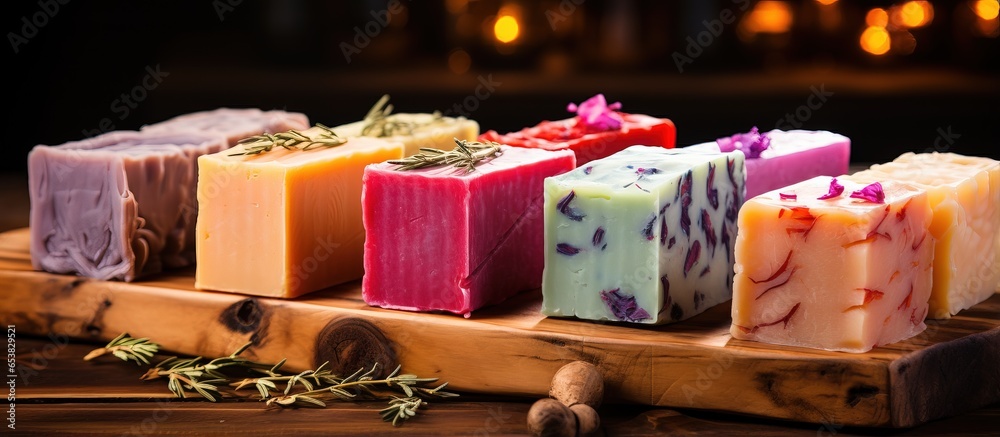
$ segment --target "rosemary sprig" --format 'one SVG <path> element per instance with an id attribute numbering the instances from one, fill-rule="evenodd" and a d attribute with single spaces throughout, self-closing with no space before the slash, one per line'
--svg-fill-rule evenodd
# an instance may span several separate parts
<path id="1" fill-rule="evenodd" d="M 153 357 L 159 350 L 159 344 L 149 341 L 149 338 L 133 338 L 127 333 L 123 333 L 111 341 L 104 347 L 93 350 L 84 357 L 84 360 L 89 361 L 100 356 L 110 353 L 116 357 L 124 361 L 135 361 L 137 365 L 142 364 L 150 364 L 149 359 Z"/>
<path id="2" fill-rule="evenodd" d="M 314 127 L 323 131 L 311 137 L 302 132 L 294 130 L 273 134 L 266 133 L 240 140 L 237 144 L 244 145 L 243 151 L 231 154 L 228 156 L 255 155 L 271 151 L 275 147 L 281 147 L 289 150 L 298 148 L 305 151 L 318 147 L 334 147 L 346 143 L 347 139 L 341 137 L 330 128 L 317 122 Z"/>
<path id="3" fill-rule="evenodd" d="M 474 171 L 477 163 L 488 158 L 496 157 L 502 154 L 500 144 L 496 142 L 472 142 L 456 139 L 456 148 L 450 151 L 431 148 L 421 148 L 418 154 L 398 160 L 391 160 L 387 162 L 400 166 L 396 170 L 403 171 L 428 167 L 447 165 L 452 165 L 459 168 L 463 168 L 468 172 Z"/>
<path id="4" fill-rule="evenodd" d="M 390 97 L 386 94 L 381 97 L 369 111 L 364 118 L 364 122 L 361 133 L 362 136 L 377 137 L 387 137 L 397 135 L 407 135 L 411 134 L 418 128 L 435 124 L 443 120 L 443 116 L 439 111 L 435 111 L 430 120 L 420 122 L 414 121 L 407 121 L 401 120 L 397 117 L 392 117 L 393 105 L 388 104 Z"/>
<path id="5" fill-rule="evenodd" d="M 168 378 L 167 388 L 177 397 L 186 398 L 193 392 L 212 402 L 217 402 L 223 398 L 222 385 L 230 386 L 234 392 L 253 385 L 266 405 L 282 407 L 297 406 L 325 407 L 329 400 L 348 400 L 357 398 L 389 400 L 389 406 L 379 412 L 383 419 L 397 426 L 415 415 L 420 407 L 427 404 L 426 398 L 444 398 L 459 396 L 445 390 L 447 382 L 432 388 L 424 385 L 435 382 L 438 378 L 421 378 L 411 374 L 400 374 L 401 367 L 397 366 L 388 376 L 376 380 L 377 363 L 367 370 L 363 368 L 346 377 L 339 377 L 327 368 L 328 363 L 324 363 L 314 370 L 308 370 L 294 374 L 282 374 L 281 369 L 285 363 L 284 359 L 275 364 L 260 363 L 239 356 L 252 345 L 247 343 L 228 356 L 207 360 L 202 357 L 186 358 L 170 357 L 151 367 L 140 379 L 145 380 Z M 134 351 L 138 345 L 143 352 L 141 357 L 132 359 L 147 362 L 159 347 L 146 339 L 134 339 L 124 333 L 105 347 L 90 353 L 88 357 L 123 351 Z M 150 352 L 150 346 L 157 348 Z"/>

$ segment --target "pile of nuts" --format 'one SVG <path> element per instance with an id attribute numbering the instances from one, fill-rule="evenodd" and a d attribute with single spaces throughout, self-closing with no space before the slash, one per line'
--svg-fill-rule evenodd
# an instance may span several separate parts
<path id="1" fill-rule="evenodd" d="M 527 424 L 530 431 L 534 436 L 572 437 L 594 435 L 600 428 L 600 419 L 596 410 L 601 404 L 604 393 L 604 383 L 602 373 L 592 364 L 581 361 L 575 361 L 561 367 L 552 378 L 549 394 L 550 398 L 542 399 L 533 404 L 527 415 Z"/>

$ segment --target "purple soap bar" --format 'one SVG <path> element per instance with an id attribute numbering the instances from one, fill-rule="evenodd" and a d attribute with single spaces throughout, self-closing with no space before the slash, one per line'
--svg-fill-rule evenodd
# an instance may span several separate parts
<path id="1" fill-rule="evenodd" d="M 166 134 L 122 131 L 56 146 L 37 145 L 29 155 L 28 163 L 31 206 L 30 217 L 31 257 L 34 268 L 56 273 L 74 273 L 101 280 L 117 279 L 131 281 L 141 275 L 191 264 L 193 259 L 193 236 L 197 209 L 196 196 L 196 162 L 198 156 L 223 150 L 228 147 L 226 138 L 220 135 L 189 133 Z"/>
<path id="2" fill-rule="evenodd" d="M 259 109 L 242 109 L 220 108 L 215 110 L 192 113 L 179 116 L 162 122 L 145 126 L 141 129 L 145 132 L 171 133 L 184 132 L 196 132 L 214 135 L 221 135 L 226 137 L 230 147 L 234 146 L 239 140 L 264 133 L 271 133 L 284 132 L 290 130 L 301 130 L 309 128 L 309 120 L 305 114 L 277 110 L 263 111 Z"/>
<path id="3" fill-rule="evenodd" d="M 761 194 L 819 176 L 836 176 L 847 173 L 850 156 L 850 139 L 844 136 L 826 131 L 793 130 L 789 131 L 773 130 L 761 135 L 754 135 L 756 128 L 748 134 L 739 134 L 712 142 L 699 144 L 688 147 L 690 149 L 710 151 L 714 152 L 740 150 L 746 155 L 745 165 L 746 177 L 746 200 Z"/>

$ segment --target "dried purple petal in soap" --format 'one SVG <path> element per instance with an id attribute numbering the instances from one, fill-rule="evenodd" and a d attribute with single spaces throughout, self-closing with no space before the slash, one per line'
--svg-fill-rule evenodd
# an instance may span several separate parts
<path id="1" fill-rule="evenodd" d="M 838 183 L 836 178 L 832 178 L 829 188 L 828 193 L 817 198 L 819 200 L 825 200 L 838 197 L 842 194 L 844 190 L 844 186 Z"/>
<path id="2" fill-rule="evenodd" d="M 700 220 L 701 228 L 706 237 L 706 244 L 709 251 L 714 258 L 714 251 L 717 244 L 717 238 L 714 232 L 710 216 L 707 210 L 703 209 Z"/>
<path id="3" fill-rule="evenodd" d="M 653 215 L 651 215 L 643 229 L 642 234 L 647 240 L 651 241 L 655 238 L 654 225 L 657 217 L 654 213 Z"/>
<path id="4" fill-rule="evenodd" d="M 671 308 L 671 320 L 676 321 L 681 320 L 684 315 L 683 309 L 676 303 L 674 303 Z"/>
<path id="5" fill-rule="evenodd" d="M 670 237 L 668 241 L 667 249 L 669 250 L 670 249 L 676 244 L 676 240 L 675 237 Z"/>
<path id="6" fill-rule="evenodd" d="M 572 256 L 578 254 L 581 250 L 581 249 L 571 245 L 567 243 L 558 243 L 556 247 L 557 252 L 565 255 Z"/>
<path id="7" fill-rule="evenodd" d="M 709 171 L 706 184 L 706 189 L 707 195 L 710 205 L 712 205 L 713 209 L 717 209 L 719 205 L 718 196 L 718 190 L 714 186 L 714 180 L 716 167 L 713 163 L 709 163 Z"/>
<path id="8" fill-rule="evenodd" d="M 693 182 L 693 175 L 691 171 L 688 171 L 685 175 L 680 188 L 681 206 L 681 214 L 680 225 L 685 235 L 690 236 L 690 228 L 691 220 L 689 214 L 689 208 L 692 202 L 692 196 L 691 194 Z"/>
<path id="9" fill-rule="evenodd" d="M 701 245 L 699 240 L 695 240 L 692 245 L 689 249 L 686 256 L 685 261 L 683 273 L 686 278 L 690 271 L 698 261 L 700 257 Z"/>
<path id="10" fill-rule="evenodd" d="M 595 231 L 592 238 L 592 242 L 595 247 L 600 246 L 603 241 L 605 233 L 605 229 L 602 227 L 598 227 Z"/>
<path id="11" fill-rule="evenodd" d="M 791 193 L 779 192 L 779 196 L 780 200 L 785 200 L 796 201 L 797 199 L 797 194 L 793 193 Z"/>
<path id="12" fill-rule="evenodd" d="M 570 190 L 570 193 L 560 200 L 557 204 L 557 210 L 561 213 L 567 216 L 570 220 L 577 221 L 581 221 L 586 215 L 582 214 L 576 209 L 569 206 L 570 202 L 575 198 L 575 191 Z"/>
<path id="13" fill-rule="evenodd" d="M 723 226 L 721 230 L 722 232 L 721 242 L 726 248 L 727 263 L 730 260 L 732 255 L 731 240 L 730 234 L 727 227 Z"/>
<path id="14" fill-rule="evenodd" d="M 735 189 L 740 188 L 736 181 L 735 176 L 735 161 L 727 157 L 727 168 L 728 176 L 733 188 Z"/>
<path id="15" fill-rule="evenodd" d="M 665 216 L 661 216 L 660 237 L 660 245 L 665 246 L 668 235 L 668 227 Z"/>
<path id="16" fill-rule="evenodd" d="M 882 204 L 885 203 L 885 196 L 882 185 L 878 182 L 875 182 L 857 191 L 852 192 L 850 196 L 852 198 L 862 199 L 874 203 Z"/>
<path id="17" fill-rule="evenodd" d="M 649 313 L 638 306 L 635 296 L 622 294 L 619 288 L 614 289 L 601 292 L 601 298 L 615 317 L 621 321 L 636 322 L 651 318 Z"/>
<path id="18" fill-rule="evenodd" d="M 593 169 L 593 167 L 591 166 L 586 166 L 583 171 L 585 175 L 590 175 Z"/>
<path id="19" fill-rule="evenodd" d="M 694 293 L 693 299 L 694 299 L 695 310 L 698 310 L 700 307 L 704 302 L 705 298 L 705 294 L 701 292 L 696 290 Z"/>
<path id="20" fill-rule="evenodd" d="M 722 138 L 715 140 L 721 152 L 730 152 L 736 150 L 743 152 L 746 157 L 751 159 L 755 159 L 760 157 L 763 151 L 770 147 L 770 138 L 765 134 L 761 135 L 755 125 L 748 133 L 737 134 L 730 137 Z"/>
<path id="21" fill-rule="evenodd" d="M 738 212 L 739 208 L 738 201 L 736 196 L 727 196 L 726 220 L 732 223 L 735 223 L 738 217 Z"/>

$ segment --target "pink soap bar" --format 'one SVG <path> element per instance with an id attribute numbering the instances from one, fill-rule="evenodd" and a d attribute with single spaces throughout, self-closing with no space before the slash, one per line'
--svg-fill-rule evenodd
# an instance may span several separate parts
<path id="1" fill-rule="evenodd" d="M 835 176 L 847 173 L 850 157 L 850 139 L 844 136 L 826 131 L 793 130 L 789 131 L 773 130 L 764 134 L 770 139 L 769 147 L 763 150 L 757 158 L 748 155 L 745 161 L 746 179 L 746 199 L 750 199 L 764 193 L 818 176 Z M 717 141 L 690 146 L 689 148 L 720 152 L 720 147 Z"/>
<path id="2" fill-rule="evenodd" d="M 364 257 L 363 299 L 370 305 L 398 309 L 422 311 L 442 310 L 469 316 L 473 310 L 502 301 L 519 292 L 540 287 L 543 267 L 543 182 L 545 178 L 566 172 L 576 167 L 574 153 L 568 150 L 551 151 L 503 146 L 501 156 L 477 164 L 474 171 L 445 166 L 403 171 L 396 170 L 398 166 L 386 163 L 370 165 L 365 169 L 362 199 L 363 218 L 366 235 Z"/>
<path id="3" fill-rule="evenodd" d="M 308 118 L 304 114 L 277 110 L 264 111 L 253 108 L 238 109 L 226 108 L 220 108 L 215 110 L 198 112 L 181 115 L 165 121 L 144 126 L 143 131 L 163 133 L 192 132 L 226 136 L 230 147 L 234 146 L 239 140 L 266 132 L 271 133 L 283 132 L 289 130 L 301 130 L 309 128 Z"/>

